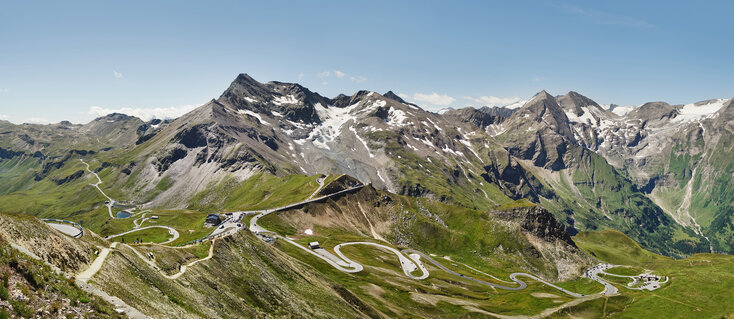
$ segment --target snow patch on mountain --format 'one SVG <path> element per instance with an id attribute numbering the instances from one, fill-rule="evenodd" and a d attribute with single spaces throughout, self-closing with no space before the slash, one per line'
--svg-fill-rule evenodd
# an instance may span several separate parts
<path id="1" fill-rule="evenodd" d="M 592 114 L 587 107 L 582 107 L 583 112 L 582 115 L 578 116 L 573 112 L 565 112 L 566 115 L 571 122 L 582 123 L 594 125 L 595 121 L 595 119 Z"/>
<path id="2" fill-rule="evenodd" d="M 506 105 L 503 107 L 510 109 L 516 109 L 520 108 L 525 105 L 528 101 L 529 100 L 520 100 L 522 101 L 517 101 L 517 102 Z"/>
<path id="3" fill-rule="evenodd" d="M 258 119 L 260 123 L 270 126 L 270 124 L 266 122 L 262 119 L 261 115 L 249 110 L 238 110 L 238 113 L 241 114 L 246 114 L 254 117 Z"/>
<path id="4" fill-rule="evenodd" d="M 472 145 L 469 141 L 462 139 L 460 139 L 459 142 L 460 142 L 466 146 L 483 164 L 484 162 L 484 161 L 474 149 Z"/>
<path id="5" fill-rule="evenodd" d="M 284 104 L 301 104 L 295 96 L 291 94 L 291 95 L 275 97 L 272 102 L 276 105 L 280 106 Z"/>
<path id="6" fill-rule="evenodd" d="M 624 116 L 636 108 L 636 106 L 613 106 L 615 107 L 610 107 L 609 110 L 613 113 L 619 116 Z"/>
<path id="7" fill-rule="evenodd" d="M 464 156 L 463 152 L 454 150 L 448 147 L 448 145 L 443 145 L 445 146 L 441 149 L 445 152 L 450 153 L 454 155 L 460 156 Z"/>
<path id="8" fill-rule="evenodd" d="M 243 99 L 250 103 L 256 103 L 260 102 L 260 101 L 254 98 L 248 96 L 244 96 Z"/>
<path id="9" fill-rule="evenodd" d="M 425 118 L 439 131 L 443 131 L 442 130 L 438 125 L 429 118 Z"/>
<path id="10" fill-rule="evenodd" d="M 350 125 L 349 130 L 354 133 L 355 137 L 362 143 L 367 150 L 370 157 L 370 158 L 374 158 L 375 156 L 371 151 L 366 141 L 360 137 L 356 130 L 352 125 L 351 127 Z"/>
<path id="11" fill-rule="evenodd" d="M 354 103 L 355 104 L 341 108 L 333 106 L 325 107 L 318 102 L 314 107 L 318 115 L 321 120 L 320 124 L 313 128 L 307 139 L 313 142 L 314 145 L 320 148 L 330 150 L 330 148 L 327 143 L 332 142 L 341 134 L 342 126 L 348 122 L 356 120 L 356 116 L 352 114 L 354 110 L 358 108 L 361 102 Z"/>
<path id="12" fill-rule="evenodd" d="M 404 122 L 407 118 L 406 114 L 404 111 L 391 107 L 388 112 L 388 119 L 387 123 L 392 126 L 403 126 L 408 124 Z"/>
<path id="13" fill-rule="evenodd" d="M 688 104 L 684 106 L 679 110 L 680 114 L 671 121 L 674 122 L 687 122 L 700 120 L 705 118 L 709 118 L 715 116 L 715 113 L 719 111 L 723 106 L 727 100 L 723 99 L 717 99 L 701 105 L 695 105 L 699 103 Z"/>

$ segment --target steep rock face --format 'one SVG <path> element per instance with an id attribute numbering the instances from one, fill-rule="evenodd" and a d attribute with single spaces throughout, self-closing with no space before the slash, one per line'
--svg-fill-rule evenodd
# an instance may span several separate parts
<path id="1" fill-rule="evenodd" d="M 545 186 L 530 170 L 526 168 L 518 161 L 507 153 L 503 159 L 494 161 L 488 166 L 484 167 L 485 173 L 481 175 L 487 182 L 494 184 L 499 185 L 501 190 L 509 197 L 515 200 L 525 198 L 535 202 L 539 202 L 541 198 L 552 199 L 556 197 L 553 191 Z"/>
<path id="2" fill-rule="evenodd" d="M 531 160 L 536 166 L 558 170 L 567 167 L 564 156 L 570 146 L 575 143 L 574 135 L 570 129 L 568 117 L 552 96 L 543 90 L 506 120 L 499 125 L 488 127 L 489 133 L 495 135 L 497 139 L 505 144 L 512 155 L 525 160 Z"/>
<path id="3" fill-rule="evenodd" d="M 550 212 L 540 206 L 531 206 L 504 210 L 494 210 L 489 213 L 496 218 L 507 221 L 521 228 L 526 239 L 532 244 L 532 248 L 527 253 L 554 265 L 557 273 L 552 277 L 560 280 L 567 280 L 575 277 L 584 265 L 592 263 L 591 259 L 580 251 L 564 226 L 556 220 Z"/>
<path id="4" fill-rule="evenodd" d="M 453 109 L 443 113 L 443 117 L 452 118 L 458 121 L 471 123 L 484 130 L 489 125 L 501 123 L 504 118 L 496 115 L 493 115 L 488 112 L 483 111 L 472 108 L 464 108 L 460 109 Z"/>
<path id="5" fill-rule="evenodd" d="M 508 118 L 518 109 L 514 109 L 503 106 L 494 106 L 492 107 L 484 106 L 480 108 L 479 107 L 479 111 L 502 118 Z"/>
<path id="6" fill-rule="evenodd" d="M 530 207 L 518 208 L 510 210 L 500 211 L 492 211 L 491 213 L 505 220 L 512 220 L 518 222 L 523 229 L 538 237 L 550 242 L 558 240 L 572 247 L 577 247 L 571 238 L 565 227 L 555 219 L 549 211 L 538 206 L 532 206 Z"/>

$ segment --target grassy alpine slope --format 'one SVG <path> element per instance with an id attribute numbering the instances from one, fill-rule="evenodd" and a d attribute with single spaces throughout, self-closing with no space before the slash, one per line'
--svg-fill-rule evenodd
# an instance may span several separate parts
<path id="1" fill-rule="evenodd" d="M 664 285 L 659 289 L 652 292 L 637 292 L 620 287 L 621 296 L 610 298 L 603 303 L 600 301 L 572 308 L 560 313 L 562 317 L 574 316 L 597 317 L 601 314 L 612 317 L 626 317 L 649 318 L 655 317 L 686 318 L 712 318 L 731 317 L 734 313 L 734 295 L 732 289 L 734 285 L 734 256 L 702 253 L 683 259 L 677 260 L 649 252 L 623 234 L 615 231 L 581 233 L 573 238 L 581 249 L 603 261 L 615 264 L 630 265 L 639 269 L 650 269 L 656 274 L 670 277 L 670 283 Z"/>

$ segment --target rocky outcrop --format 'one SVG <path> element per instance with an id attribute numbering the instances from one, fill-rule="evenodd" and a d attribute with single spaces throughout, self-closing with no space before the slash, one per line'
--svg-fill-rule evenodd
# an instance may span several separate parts
<path id="1" fill-rule="evenodd" d="M 65 183 L 71 181 L 75 180 L 83 176 L 85 172 L 82 170 L 78 170 L 72 174 L 59 179 L 51 179 L 58 185 L 60 185 Z"/>
<path id="2" fill-rule="evenodd" d="M 444 112 L 443 115 L 445 117 L 452 118 L 458 121 L 471 123 L 484 130 L 487 126 L 500 123 L 503 119 L 502 117 L 469 107 L 468 108 L 454 109 Z"/>
<path id="3" fill-rule="evenodd" d="M 550 212 L 539 206 L 533 205 L 528 207 L 517 208 L 509 210 L 495 210 L 490 213 L 502 219 L 514 221 L 519 223 L 522 228 L 534 235 L 549 242 L 560 241 L 572 247 L 577 247 L 564 226 L 556 220 Z"/>

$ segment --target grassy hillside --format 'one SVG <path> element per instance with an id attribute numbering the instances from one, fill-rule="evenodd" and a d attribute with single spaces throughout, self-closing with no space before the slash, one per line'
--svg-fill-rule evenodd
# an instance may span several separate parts
<path id="1" fill-rule="evenodd" d="M 731 290 L 734 285 L 734 255 L 696 254 L 686 259 L 676 260 L 644 250 L 639 245 L 623 234 L 615 231 L 579 233 L 574 239 L 581 249 L 605 262 L 630 265 L 651 270 L 657 274 L 670 277 L 670 283 L 653 292 L 640 292 L 622 289 L 622 297 L 614 297 L 596 305 L 589 304 L 569 309 L 566 315 L 577 315 L 588 314 L 593 307 L 605 308 L 608 310 L 601 312 L 612 317 L 635 317 L 642 318 L 659 317 L 682 318 L 712 318 L 729 317 L 734 315 L 734 295 Z"/>

